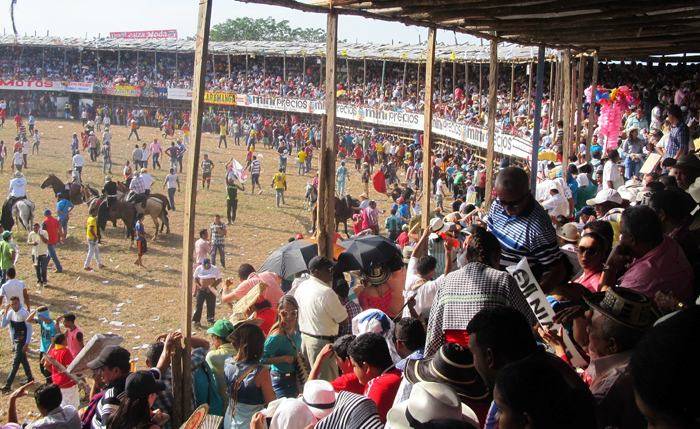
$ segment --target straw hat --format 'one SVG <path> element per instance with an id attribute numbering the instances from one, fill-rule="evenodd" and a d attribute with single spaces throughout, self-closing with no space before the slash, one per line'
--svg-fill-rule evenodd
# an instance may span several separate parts
<path id="1" fill-rule="evenodd" d="M 454 390 L 445 384 L 433 382 L 418 382 L 412 386 L 409 399 L 393 407 L 387 414 L 387 421 L 393 429 L 406 429 L 420 427 L 434 420 L 447 420 L 468 422 L 475 427 L 480 427 L 478 418 L 473 410 L 465 404 L 461 403 Z"/>
<path id="2" fill-rule="evenodd" d="M 627 288 L 612 288 L 602 292 L 595 293 L 589 296 L 583 296 L 584 301 L 594 310 L 599 312 L 618 323 L 632 329 L 641 330 L 645 330 L 651 327 L 658 316 L 652 302 L 647 296 Z"/>

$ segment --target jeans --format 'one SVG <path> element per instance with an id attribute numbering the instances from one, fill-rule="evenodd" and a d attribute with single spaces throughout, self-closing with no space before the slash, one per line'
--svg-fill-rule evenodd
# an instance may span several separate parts
<path id="1" fill-rule="evenodd" d="M 211 253 L 210 253 L 212 265 L 216 265 L 216 258 L 217 252 L 219 253 L 220 257 L 221 267 L 225 269 L 225 257 L 224 244 L 212 244 Z"/>
<path id="2" fill-rule="evenodd" d="M 233 199 L 235 200 L 227 200 L 227 220 L 229 223 L 233 223 L 236 219 L 237 205 L 237 199 Z"/>
<path id="3" fill-rule="evenodd" d="M 343 180 L 341 181 L 336 181 L 336 194 L 341 198 L 343 198 L 345 195 L 345 181 Z"/>
<path id="4" fill-rule="evenodd" d="M 64 236 L 67 236 L 68 228 L 68 217 L 63 218 L 59 217 L 59 222 L 62 232 Z"/>
<path id="5" fill-rule="evenodd" d="M 218 148 L 222 147 L 221 146 L 222 141 L 223 143 L 225 148 L 227 148 L 227 143 L 226 136 L 224 135 L 220 135 L 218 143 Z"/>
<path id="6" fill-rule="evenodd" d="M 102 265 L 102 262 L 99 251 L 99 246 L 96 240 L 95 241 L 91 240 L 87 240 L 88 250 L 86 258 L 84 264 L 84 268 L 88 268 L 90 265 L 92 259 L 94 258 L 98 265 Z"/>
<path id="7" fill-rule="evenodd" d="M 49 258 L 48 255 L 38 255 L 35 263 L 35 267 L 37 279 L 37 282 L 42 283 L 47 283 L 47 272 L 48 262 Z"/>
<path id="8" fill-rule="evenodd" d="M 23 349 L 23 343 L 19 343 L 15 342 L 13 345 L 13 349 L 14 355 L 12 364 L 12 368 L 9 374 L 6 382 L 6 386 L 11 386 L 17 373 L 19 369 L 20 363 L 22 366 L 25 374 L 28 380 L 33 380 L 33 378 L 30 365 L 28 361 L 27 356 Z"/>
<path id="9" fill-rule="evenodd" d="M 160 153 L 153 153 L 152 158 L 152 168 L 155 169 L 156 167 L 157 166 L 159 170 L 160 169 L 162 168 L 159 160 L 160 158 Z"/>
<path id="10" fill-rule="evenodd" d="M 213 324 L 215 320 L 215 314 L 216 296 L 207 289 L 199 289 L 196 294 L 196 307 L 192 319 L 193 322 L 200 323 L 203 307 L 206 301 L 207 311 L 207 321 L 211 324 Z"/>
<path id="11" fill-rule="evenodd" d="M 0 278 L 1 284 L 4 284 L 7 280 L 7 269 L 0 269 Z M 8 268 L 9 270 L 9 267 Z"/>
<path id="12" fill-rule="evenodd" d="M 136 136 L 137 141 L 140 141 L 140 138 L 137 131 L 138 130 L 132 129 L 127 139 L 130 140 L 131 136 L 134 135 Z"/>
<path id="13" fill-rule="evenodd" d="M 169 188 L 167 189 L 168 193 L 168 197 L 170 205 L 171 210 L 175 211 L 175 194 L 177 189 L 175 188 Z"/>
<path id="14" fill-rule="evenodd" d="M 634 160 L 630 158 L 632 157 L 627 157 L 624 163 L 625 169 L 625 179 L 630 179 L 634 176 L 639 176 L 642 164 L 641 160 Z"/>
<path id="15" fill-rule="evenodd" d="M 110 173 L 111 173 L 112 166 L 112 162 L 111 157 L 105 157 L 107 158 L 103 158 L 103 174 Z"/>
<path id="16" fill-rule="evenodd" d="M 276 193 L 276 206 L 279 207 L 280 207 L 281 204 L 285 204 L 284 197 L 284 189 L 275 189 Z"/>
<path id="17" fill-rule="evenodd" d="M 271 371 L 271 376 L 272 386 L 276 396 L 276 398 L 294 398 L 298 396 L 299 390 L 295 373 L 280 373 L 275 371 Z"/>

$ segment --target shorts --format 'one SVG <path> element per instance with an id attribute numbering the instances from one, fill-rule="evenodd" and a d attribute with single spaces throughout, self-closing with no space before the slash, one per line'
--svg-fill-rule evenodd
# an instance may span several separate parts
<path id="1" fill-rule="evenodd" d="M 211 178 L 211 173 L 202 173 L 202 179 L 205 180 L 210 180 Z"/>

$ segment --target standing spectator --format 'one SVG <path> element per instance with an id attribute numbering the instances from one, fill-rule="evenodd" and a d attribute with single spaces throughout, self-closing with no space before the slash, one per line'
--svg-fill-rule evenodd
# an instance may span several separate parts
<path id="1" fill-rule="evenodd" d="M 243 184 L 239 184 L 238 177 L 234 174 L 227 175 L 226 181 L 227 183 L 227 224 L 230 225 L 236 220 L 236 217 L 238 201 L 237 194 L 238 190 L 245 191 Z"/>
<path id="2" fill-rule="evenodd" d="M 39 223 L 34 223 L 32 231 L 28 234 L 27 241 L 32 247 L 32 259 L 35 267 L 38 286 L 43 287 L 48 283 L 47 279 L 48 255 L 48 243 L 49 239 L 47 231 L 41 229 Z"/>
<path id="3" fill-rule="evenodd" d="M 22 156 L 22 152 L 21 148 L 19 149 L 15 149 L 13 155 L 13 163 L 14 171 L 17 172 L 21 172 L 23 168 L 24 164 L 24 161 Z"/>
<path id="4" fill-rule="evenodd" d="M 152 158 L 152 168 L 155 169 L 157 165 L 159 170 L 162 168 L 160 162 L 160 157 L 162 153 L 162 147 L 158 140 L 154 139 L 152 143 L 150 144 L 149 149 L 150 154 Z"/>
<path id="5" fill-rule="evenodd" d="M 446 177 L 444 173 L 441 173 L 439 177 L 435 183 L 435 200 L 436 208 L 439 208 L 444 211 L 444 197 L 448 190 L 446 184 Z"/>
<path id="6" fill-rule="evenodd" d="M 0 172 L 4 172 L 4 168 L 5 160 L 7 156 L 7 149 L 5 144 L 3 140 L 0 140 Z"/>
<path id="7" fill-rule="evenodd" d="M 333 279 L 333 291 L 337 294 L 339 299 L 346 309 L 348 316 L 346 320 L 340 323 L 339 328 L 338 337 L 343 337 L 341 336 L 352 334 L 352 319 L 363 311 L 358 303 L 351 299 L 349 299 L 349 285 L 343 276 L 338 276 Z"/>
<path id="8" fill-rule="evenodd" d="M 72 163 L 72 168 L 75 173 L 76 171 L 79 178 L 82 183 L 82 170 L 85 162 L 84 158 L 80 152 L 77 152 L 74 156 L 73 154 Z"/>
<path id="9" fill-rule="evenodd" d="M 84 264 L 84 271 L 90 271 L 94 270 L 90 266 L 92 259 L 95 259 L 99 268 L 104 268 L 100 254 L 99 249 L 97 227 L 97 219 L 91 214 L 89 214 L 86 223 L 86 238 L 88 246 L 87 255 Z"/>
<path id="10" fill-rule="evenodd" d="M 286 176 L 282 168 L 280 168 L 278 172 L 273 176 L 271 186 L 275 190 L 276 194 L 275 196 L 276 200 L 276 206 L 278 209 L 281 205 L 285 205 L 284 197 L 284 193 L 287 189 Z"/>
<path id="11" fill-rule="evenodd" d="M 194 245 L 194 255 L 195 267 L 202 264 L 205 259 L 209 259 L 212 249 L 211 243 L 209 239 L 209 233 L 207 229 L 201 229 L 199 232 L 199 239 L 197 239 Z"/>
<path id="12" fill-rule="evenodd" d="M 52 346 L 52 342 L 55 335 L 60 332 L 57 325 L 57 322 L 51 319 L 49 308 L 43 305 L 30 313 L 27 322 L 39 324 L 40 330 L 39 367 L 40 371 L 45 378 L 47 383 L 51 381 L 51 372 L 49 367 L 44 365 L 43 358 Z"/>
<path id="13" fill-rule="evenodd" d="M 204 154 L 203 159 L 201 163 L 202 175 L 202 189 L 206 188 L 209 189 L 210 187 L 212 171 L 214 167 L 213 162 L 209 159 L 208 154 Z"/>
<path id="14" fill-rule="evenodd" d="M 146 145 L 146 143 L 143 143 L 141 147 L 141 168 L 148 168 L 148 161 L 151 156 L 151 155 Z"/>
<path id="15" fill-rule="evenodd" d="M 84 347 L 84 338 L 82 330 L 75 324 L 76 316 L 72 313 L 66 313 L 60 316 L 56 320 L 56 324 L 62 323 L 65 329 L 64 333 L 67 338 L 67 347 L 71 352 L 76 357 Z"/>
<path id="16" fill-rule="evenodd" d="M 59 241 L 63 241 L 68 235 L 68 223 L 70 218 L 70 214 L 74 207 L 74 206 L 68 197 L 68 192 L 63 191 L 59 196 L 59 200 L 56 206 L 57 214 L 61 229 L 61 236 L 59 237 Z"/>
<path id="17" fill-rule="evenodd" d="M 169 173 L 165 178 L 163 185 L 164 189 L 166 186 L 167 188 L 170 210 L 175 211 L 175 193 L 180 191 L 180 184 L 178 176 L 175 169 L 171 167 Z"/>
<path id="18" fill-rule="evenodd" d="M 74 358 L 67 346 L 66 334 L 58 334 L 52 339 L 53 347 L 48 351 L 47 355 L 44 359 L 44 364 L 50 369 L 52 383 L 61 389 L 62 400 L 61 405 L 63 406 L 70 405 L 77 408 L 80 406 L 80 393 L 76 382 L 63 370 L 70 365 Z"/>
<path id="19" fill-rule="evenodd" d="M 225 381 L 225 361 L 235 355 L 236 351 L 228 340 L 228 338 L 234 330 L 234 326 L 228 319 L 218 319 L 214 325 L 207 329 L 207 334 L 209 335 L 211 347 L 205 356 L 205 360 L 212 372 L 212 374 L 216 380 L 219 393 L 221 398 L 227 398 L 227 387 Z M 224 399 L 224 406 L 228 401 Z"/>
<path id="20" fill-rule="evenodd" d="M 14 268 L 14 263 L 16 252 L 14 247 L 11 242 L 12 235 L 11 231 L 3 231 L 1 236 L 3 240 L 0 240 L 0 279 L 2 283 L 5 283 L 7 279 L 9 270 Z"/>
<path id="21" fill-rule="evenodd" d="M 112 174 L 111 168 L 112 170 L 111 147 L 111 143 L 108 141 L 103 142 L 101 151 L 103 159 L 103 163 L 102 170 L 103 174 Z"/>
<path id="22" fill-rule="evenodd" d="M 193 275 L 194 279 L 195 287 L 193 294 L 196 298 L 196 307 L 192 317 L 192 320 L 196 326 L 201 327 L 201 318 L 203 307 L 206 301 L 207 313 L 206 317 L 209 324 L 214 324 L 215 320 L 215 310 L 217 290 L 216 287 L 222 282 L 221 270 L 216 266 L 211 264 L 210 259 L 204 259 L 201 265 L 196 268 Z"/>
<path id="23" fill-rule="evenodd" d="M 619 164 L 620 158 L 619 153 L 616 149 L 612 149 L 607 152 L 608 158 L 604 165 L 602 180 L 602 187 L 605 189 L 612 189 L 617 190 L 620 186 L 624 185 L 624 179 L 620 171 Z"/>
<path id="24" fill-rule="evenodd" d="M 87 364 L 88 368 L 94 371 L 99 371 L 102 381 L 106 386 L 102 391 L 95 394 L 91 399 L 87 409 L 94 410 L 89 427 L 92 429 L 107 429 L 107 423 L 112 415 L 118 409 L 113 405 L 120 400 L 117 399 L 125 390 L 126 379 L 130 372 L 131 367 L 130 360 L 131 356 L 128 350 L 118 346 L 111 345 L 102 349 L 98 357 Z"/>
<path id="25" fill-rule="evenodd" d="M 32 155 L 37 154 L 38 156 L 39 152 L 39 148 L 41 140 L 40 133 L 38 129 L 34 130 L 33 141 L 34 139 L 31 150 Z"/>
<path id="26" fill-rule="evenodd" d="M 9 303 L 4 309 L 1 323 L 1 327 L 9 327 L 10 335 L 12 341 L 14 354 L 11 371 L 8 375 L 5 385 L 0 389 L 1 392 L 6 394 L 10 392 L 12 384 L 21 364 L 27 378 L 26 382 L 32 382 L 33 378 L 30 366 L 27 357 L 28 348 L 31 341 L 32 331 L 32 326 L 27 320 L 29 316 L 28 309 L 21 305 L 19 296 L 12 296 Z"/>
<path id="27" fill-rule="evenodd" d="M 132 118 L 129 123 L 130 131 L 127 140 L 130 140 L 131 136 L 135 134 L 137 141 L 140 141 L 140 138 L 138 134 L 138 130 L 139 126 L 137 121 L 133 118 Z"/>
<path id="28" fill-rule="evenodd" d="M 220 148 L 223 141 L 223 143 L 225 148 L 227 148 L 227 142 L 226 138 L 227 132 L 227 124 L 226 119 L 222 118 L 219 123 L 219 135 L 218 146 L 216 147 Z"/>
<path id="29" fill-rule="evenodd" d="M 317 356 L 325 345 L 333 342 L 337 337 L 340 323 L 347 319 L 348 314 L 337 295 L 331 288 L 331 284 L 333 277 L 333 264 L 328 258 L 317 256 L 310 261 L 308 267 L 311 276 L 301 283 L 294 292 L 294 296 L 299 304 L 300 311 L 299 318 L 299 324 L 302 335 L 302 352 L 307 361 L 311 363 L 315 362 Z M 338 375 L 338 368 L 331 362 L 325 361 L 320 372 L 320 378 L 329 381 L 334 380 Z"/>
<path id="30" fill-rule="evenodd" d="M 176 170 L 178 166 L 178 155 L 179 151 L 177 147 L 175 142 L 171 142 L 171 146 L 169 147 L 165 150 L 165 154 L 168 155 L 170 168 Z"/>
<path id="31" fill-rule="evenodd" d="M 339 166 L 336 171 L 336 193 L 341 199 L 345 197 L 346 191 L 346 182 L 348 179 L 348 171 L 345 165 L 345 161 L 341 161 Z"/>
<path id="32" fill-rule="evenodd" d="M 137 250 L 137 258 L 134 264 L 141 267 L 144 267 L 142 260 L 142 256 L 146 253 L 147 249 L 147 242 L 145 228 L 143 222 L 143 214 L 139 212 L 136 216 L 136 221 L 134 227 L 134 232 L 136 236 Z"/>
<path id="33" fill-rule="evenodd" d="M 225 224 L 221 220 L 220 215 L 216 214 L 214 221 L 210 226 L 211 246 L 211 263 L 216 265 L 216 256 L 218 251 L 220 257 L 221 267 L 225 269 L 225 238 L 227 234 L 227 229 Z"/>
<path id="34" fill-rule="evenodd" d="M 301 348 L 301 335 L 298 329 L 298 304 L 292 296 L 284 295 L 278 304 L 276 321 L 272 327 L 264 345 L 263 363 L 271 365 L 272 386 L 277 398 L 287 397 L 294 398 L 298 396 L 299 392 L 297 379 L 298 375 L 297 356 Z"/>
<path id="35" fill-rule="evenodd" d="M 141 164 L 142 150 L 139 146 L 140 145 L 136 144 L 133 151 L 132 152 L 132 160 L 134 167 L 137 171 L 141 168 Z"/>
<path id="36" fill-rule="evenodd" d="M 677 105 L 672 105 L 667 108 L 668 118 L 671 128 L 666 145 L 665 158 L 673 158 L 677 160 L 682 156 L 688 153 L 689 150 L 690 136 L 688 127 L 684 121 L 681 108 Z"/>
<path id="37" fill-rule="evenodd" d="M 259 189 L 259 194 L 262 194 L 263 191 L 259 181 L 259 179 L 261 172 L 261 164 L 256 155 L 253 155 L 250 165 L 251 179 L 251 193 L 253 194 L 255 190 L 255 185 L 257 185 Z"/>

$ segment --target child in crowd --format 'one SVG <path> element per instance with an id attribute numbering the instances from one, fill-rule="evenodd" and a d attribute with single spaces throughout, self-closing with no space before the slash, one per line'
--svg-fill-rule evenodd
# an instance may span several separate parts
<path id="1" fill-rule="evenodd" d="M 74 357 L 78 355 L 84 346 L 84 339 L 82 330 L 75 324 L 76 316 L 72 313 L 66 313 L 58 318 L 56 321 L 57 325 L 61 321 L 65 329 L 65 333 L 67 342 L 66 346 Z"/>

